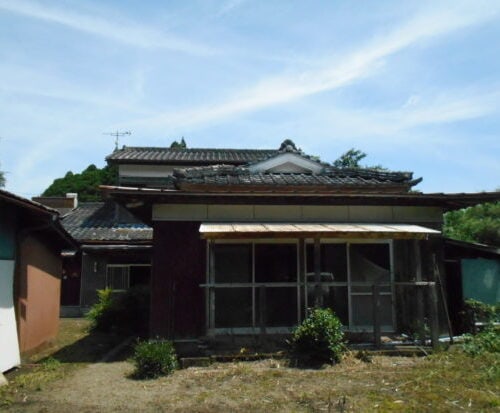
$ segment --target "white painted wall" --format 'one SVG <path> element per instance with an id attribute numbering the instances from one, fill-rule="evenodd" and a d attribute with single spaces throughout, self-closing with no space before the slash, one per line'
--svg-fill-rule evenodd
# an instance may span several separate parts
<path id="1" fill-rule="evenodd" d="M 20 364 L 20 357 L 16 321 L 14 307 L 13 291 L 14 275 L 14 261 L 10 260 L 0 260 L 0 372 L 6 371 Z"/>
<path id="2" fill-rule="evenodd" d="M 197 221 L 201 220 L 209 222 L 232 222 L 236 221 L 245 222 L 329 222 L 402 223 L 442 223 L 442 210 L 438 207 L 370 206 L 316 206 L 294 205 L 222 205 L 192 204 L 154 204 L 153 209 L 153 221 Z"/>

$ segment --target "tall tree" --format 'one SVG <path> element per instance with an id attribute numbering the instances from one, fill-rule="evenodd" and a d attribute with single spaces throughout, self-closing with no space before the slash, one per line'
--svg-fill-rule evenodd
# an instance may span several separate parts
<path id="1" fill-rule="evenodd" d="M 98 201 L 103 199 L 98 185 L 112 185 L 117 184 L 118 178 L 117 166 L 106 166 L 101 169 L 92 164 L 80 173 L 74 173 L 70 171 L 62 178 L 55 179 L 51 185 L 43 192 L 42 196 L 63 196 L 67 193 L 73 192 L 78 194 L 79 200 L 84 201 Z"/>

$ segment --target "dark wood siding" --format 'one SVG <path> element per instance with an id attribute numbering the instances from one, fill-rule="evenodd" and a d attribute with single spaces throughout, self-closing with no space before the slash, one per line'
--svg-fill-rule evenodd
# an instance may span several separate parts
<path id="1" fill-rule="evenodd" d="M 195 338 L 204 334 L 205 314 L 205 299 L 204 290 L 199 286 L 205 282 L 206 263 L 206 242 L 201 239 L 199 233 L 200 222 L 168 222 L 158 221 L 153 224 L 154 232 L 154 240 L 152 282 L 151 326 L 151 336 L 167 337 L 172 339 L 189 338 Z"/>

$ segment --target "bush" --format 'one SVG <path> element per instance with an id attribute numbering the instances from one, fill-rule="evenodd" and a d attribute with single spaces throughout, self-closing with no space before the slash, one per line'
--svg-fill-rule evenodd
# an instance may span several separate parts
<path id="1" fill-rule="evenodd" d="M 463 314 L 464 318 L 464 323 L 465 331 L 470 332 L 476 332 L 475 322 L 480 322 L 488 324 L 500 320 L 500 307 L 498 304 L 497 306 L 486 304 L 482 302 L 472 299 L 468 299 L 465 301 Z"/>
<path id="2" fill-rule="evenodd" d="M 154 378 L 172 373 L 178 366 L 177 358 L 173 344 L 169 341 L 139 341 L 134 348 L 134 354 L 132 358 L 135 366 L 134 376 L 141 379 L 148 378 Z"/>
<path id="3" fill-rule="evenodd" d="M 117 293 L 110 289 L 97 290 L 99 300 L 96 304 L 92 306 L 86 316 L 91 322 L 91 331 L 110 332 L 121 334 L 133 334 L 146 335 L 148 331 L 150 300 L 149 288 L 142 286 L 136 286 L 123 293 Z"/>
<path id="4" fill-rule="evenodd" d="M 466 353 L 472 356 L 480 355 L 486 353 L 500 353 L 500 327 L 491 325 L 484 330 L 480 333 L 476 335 L 468 335 L 465 337 L 465 341 L 463 345 L 463 348 Z"/>
<path id="5" fill-rule="evenodd" d="M 346 349 L 344 339 L 344 334 L 342 330 L 342 324 L 336 315 L 329 309 L 318 309 L 311 310 L 310 315 L 294 330 L 291 342 L 292 354 L 302 365 L 315 366 L 321 365 L 327 363 L 333 363 L 340 362 L 342 354 Z"/>

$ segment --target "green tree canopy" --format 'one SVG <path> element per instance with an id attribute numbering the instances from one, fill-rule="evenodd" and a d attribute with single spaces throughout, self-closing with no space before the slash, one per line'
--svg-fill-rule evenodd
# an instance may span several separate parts
<path id="1" fill-rule="evenodd" d="M 381 165 L 370 166 L 360 165 L 360 161 L 367 157 L 367 154 L 359 149 L 351 148 L 334 161 L 333 161 L 332 165 L 337 168 L 359 168 L 374 169 L 386 172 L 387 168 L 381 166 Z"/>
<path id="2" fill-rule="evenodd" d="M 4 172 L 0 170 L 0 188 L 3 188 L 5 186 L 6 182 L 5 176 Z"/>
<path id="3" fill-rule="evenodd" d="M 447 237 L 463 241 L 474 242 L 491 245 L 500 246 L 500 202 L 494 203 L 486 203 L 460 210 L 447 212 L 444 216 L 443 234 Z"/>
<path id="4" fill-rule="evenodd" d="M 65 196 L 66 193 L 78 193 L 79 200 L 84 201 L 99 201 L 103 199 L 98 185 L 115 185 L 118 181 L 118 174 L 116 166 L 106 166 L 101 169 L 92 164 L 80 173 L 75 173 L 68 171 L 63 178 L 56 178 L 51 185 L 43 192 L 42 196 Z"/>
<path id="5" fill-rule="evenodd" d="M 186 143 L 184 137 L 182 137 L 180 142 L 179 142 L 176 140 L 171 143 L 170 148 L 173 149 L 183 149 L 187 148 L 187 144 Z"/>

